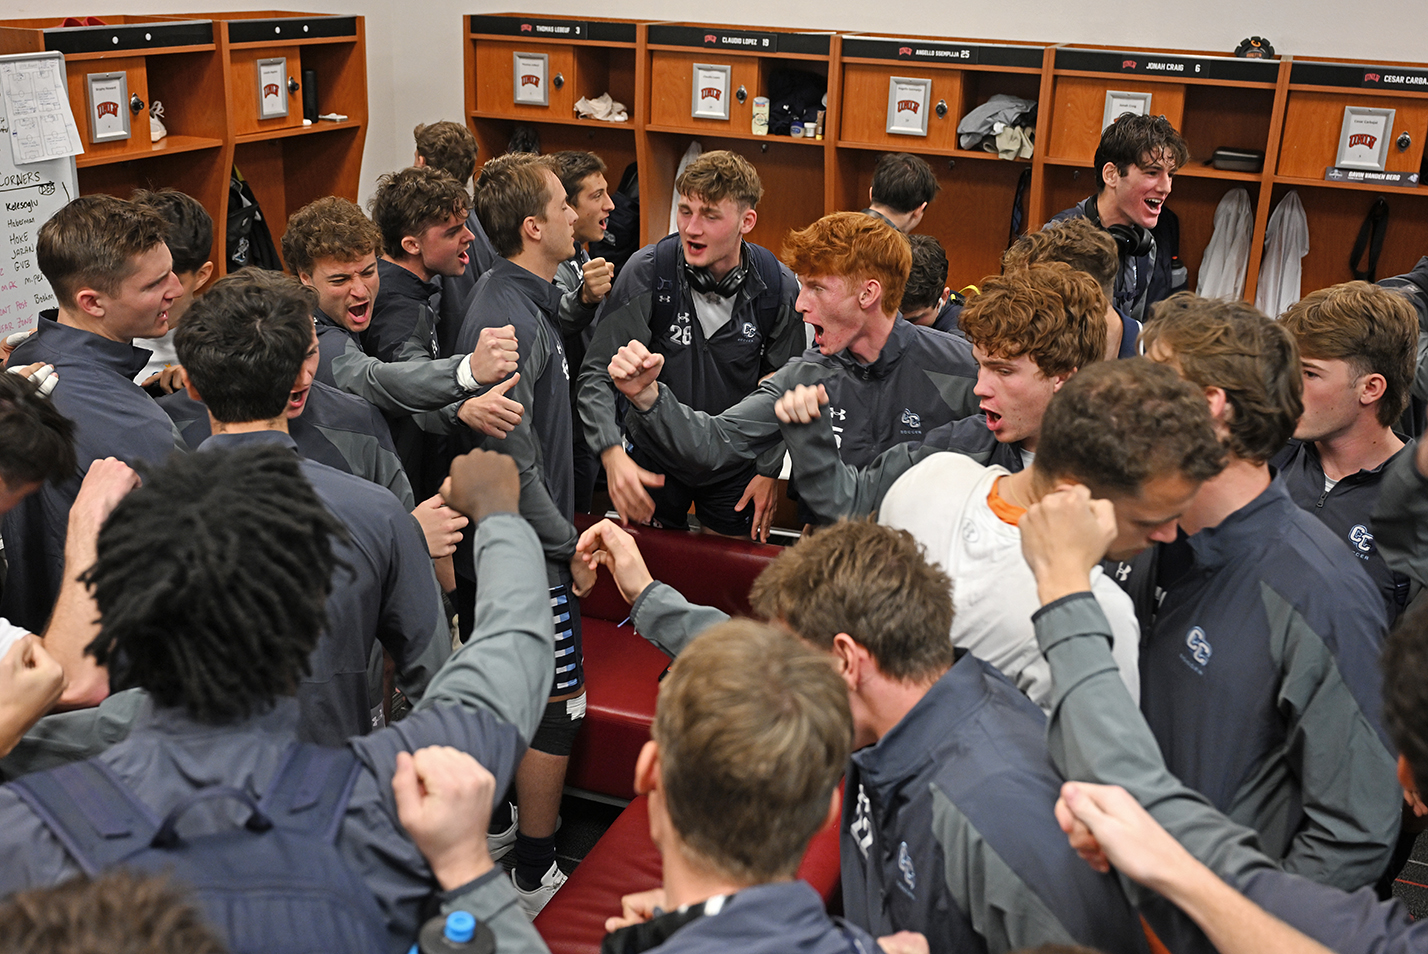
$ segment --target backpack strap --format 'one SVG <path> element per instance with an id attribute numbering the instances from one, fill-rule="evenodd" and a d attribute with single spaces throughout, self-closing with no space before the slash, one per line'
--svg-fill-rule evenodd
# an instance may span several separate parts
<path id="1" fill-rule="evenodd" d="M 749 250 L 751 263 L 763 282 L 765 288 L 755 300 L 756 318 L 766 352 L 782 300 L 782 286 L 783 282 L 782 269 L 779 262 L 772 252 L 761 246 L 745 242 L 745 247 Z"/>
<path id="2" fill-rule="evenodd" d="M 658 241 L 655 247 L 651 315 L 649 325 L 653 333 L 658 335 L 672 324 L 679 294 L 679 238 L 676 232 Z"/>
<path id="3" fill-rule="evenodd" d="M 56 836 L 83 871 L 92 877 L 149 845 L 159 825 L 159 819 L 101 762 L 89 760 L 31 774 L 14 781 L 10 786 Z"/>
<path id="4" fill-rule="evenodd" d="M 302 831 L 330 842 L 335 840 L 361 764 L 350 747 L 335 748 L 303 743 L 292 745 L 260 804 L 261 812 L 275 825 L 287 830 Z"/>

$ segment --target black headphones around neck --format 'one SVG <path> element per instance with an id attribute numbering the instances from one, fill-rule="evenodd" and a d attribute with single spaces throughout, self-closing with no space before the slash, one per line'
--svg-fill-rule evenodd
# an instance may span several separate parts
<path id="1" fill-rule="evenodd" d="M 746 272 L 744 251 L 741 246 L 740 262 L 721 279 L 715 280 L 708 268 L 692 266 L 681 257 L 686 279 L 693 290 L 701 294 L 713 293 L 723 298 L 733 297 L 744 282 Z"/>
<path id="2" fill-rule="evenodd" d="M 1083 203 L 1082 210 L 1087 219 L 1110 234 L 1115 241 L 1122 257 L 1138 257 L 1149 253 L 1154 245 L 1154 237 L 1150 230 L 1137 224 L 1118 224 L 1106 226 L 1101 222 L 1097 202 L 1097 198 L 1094 194 Z"/>

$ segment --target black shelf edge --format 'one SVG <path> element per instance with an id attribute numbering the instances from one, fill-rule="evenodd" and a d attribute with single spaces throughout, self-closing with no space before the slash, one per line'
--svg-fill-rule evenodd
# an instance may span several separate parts
<path id="1" fill-rule="evenodd" d="M 169 47 L 210 45 L 214 42 L 212 20 L 193 20 L 166 23 L 120 24 L 109 26 L 59 27 L 43 30 L 46 50 L 74 54 L 151 49 Z"/>
<path id="2" fill-rule="evenodd" d="M 355 38 L 357 34 L 357 17 L 335 15 L 307 17 L 229 20 L 229 38 L 231 43 L 247 43 L 348 37 Z"/>
<path id="3" fill-rule="evenodd" d="M 1043 61 L 1043 48 L 1013 45 L 960 43 L 953 41 L 844 36 L 842 48 L 842 56 L 903 62 L 929 62 L 955 66 L 970 65 L 988 65 L 1040 69 Z"/>
<path id="4" fill-rule="evenodd" d="M 1057 48 L 1055 55 L 1055 68 L 1059 70 L 1173 77 L 1177 79 L 1206 79 L 1239 82 L 1276 83 L 1280 61 L 1274 60 L 1212 56 L 1203 56 L 1134 51 L 1092 50 Z"/>
<path id="5" fill-rule="evenodd" d="M 775 53 L 789 53 L 825 56 L 829 54 L 832 33 L 760 31 L 713 25 L 707 27 L 653 24 L 649 27 L 648 42 L 652 45 L 675 46 L 715 50 L 734 50 L 758 54 Z"/>

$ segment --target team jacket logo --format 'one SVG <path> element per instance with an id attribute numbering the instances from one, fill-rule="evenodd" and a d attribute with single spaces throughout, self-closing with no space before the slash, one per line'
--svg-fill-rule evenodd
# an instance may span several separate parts
<path id="1" fill-rule="evenodd" d="M 898 48 L 898 55 L 903 56 L 912 56 L 912 47 L 903 46 Z"/>
<path id="2" fill-rule="evenodd" d="M 275 97 L 279 95 L 279 86 L 276 84 L 266 84 L 263 88 L 263 95 L 265 98 L 271 96 Z"/>
<path id="3" fill-rule="evenodd" d="M 917 429 L 921 428 L 920 416 L 916 413 L 910 410 L 905 408 L 900 420 L 902 424 L 910 428 Z"/>
<path id="4" fill-rule="evenodd" d="M 900 112 L 910 112 L 916 114 L 919 110 L 920 103 L 916 100 L 903 100 L 898 102 L 897 109 Z"/>
<path id="5" fill-rule="evenodd" d="M 97 105 L 97 113 L 100 118 L 107 116 L 118 116 L 118 104 L 115 102 L 102 102 Z"/>
<path id="6" fill-rule="evenodd" d="M 521 78 L 521 86 L 539 86 L 539 77 L 535 74 L 523 74 Z"/>
<path id="7" fill-rule="evenodd" d="M 752 321 L 747 321 L 742 324 L 740 331 L 743 338 L 753 340 L 758 334 L 757 327 Z"/>
<path id="8" fill-rule="evenodd" d="M 916 875 L 912 859 L 906 841 L 900 843 L 897 862 L 902 875 L 902 880 L 899 885 L 910 896 L 915 896 L 916 882 Z"/>
<path id="9" fill-rule="evenodd" d="M 1125 59 L 1122 64 L 1122 69 L 1129 70 L 1134 70 L 1137 66 L 1137 61 L 1132 59 Z"/>
<path id="10" fill-rule="evenodd" d="M 719 87 L 706 87 L 701 90 L 701 98 L 706 99 L 712 99 L 717 101 L 721 99 L 722 91 Z"/>
<path id="11" fill-rule="evenodd" d="M 1206 665 L 1212 656 L 1212 648 L 1203 629 L 1197 626 L 1193 628 L 1188 632 L 1185 643 L 1195 661 L 1202 666 Z"/>
<path id="12" fill-rule="evenodd" d="M 1359 133 L 1357 134 L 1351 134 L 1348 139 L 1348 144 L 1350 147 L 1361 146 L 1371 149 L 1373 148 L 1377 138 L 1375 135 L 1367 133 Z"/>
<path id="13" fill-rule="evenodd" d="M 670 340 L 677 344 L 688 346 L 692 343 L 692 328 L 689 313 L 681 313 L 676 318 L 676 322 L 670 326 L 669 331 Z"/>
<path id="14" fill-rule="evenodd" d="M 1364 525 L 1356 525 L 1349 531 L 1348 538 L 1350 542 L 1358 552 L 1366 554 L 1373 552 L 1374 536 Z"/>

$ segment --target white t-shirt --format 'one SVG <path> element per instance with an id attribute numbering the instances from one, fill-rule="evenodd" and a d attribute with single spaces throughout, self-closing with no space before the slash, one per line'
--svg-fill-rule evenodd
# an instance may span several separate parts
<path id="1" fill-rule="evenodd" d="M 137 338 L 133 340 L 133 345 L 138 348 L 148 349 L 153 353 L 144 369 L 135 376 L 135 382 L 140 385 L 150 376 L 161 371 L 167 366 L 179 364 L 173 342 L 175 330 L 171 328 L 160 338 Z"/>
<path id="2" fill-rule="evenodd" d="M 0 617 L 0 660 L 2 660 L 14 645 L 28 634 L 28 630 L 10 623 L 7 619 Z"/>
<path id="3" fill-rule="evenodd" d="M 986 500 L 996 479 L 1009 473 L 1002 467 L 986 467 L 958 453 L 934 454 L 903 474 L 885 495 L 878 519 L 885 525 L 907 530 L 926 548 L 928 561 L 938 563 L 952 579 L 954 610 L 951 641 L 997 667 L 1043 709 L 1050 709 L 1052 688 L 1049 666 L 1036 643 L 1031 616 L 1040 608 L 1034 576 L 1023 556 L 1018 528 L 999 519 Z M 1112 653 L 1133 700 L 1139 700 L 1138 647 L 1140 632 L 1131 598 L 1097 566 L 1091 573 L 1092 592 L 1110 622 L 1113 638 Z"/>

